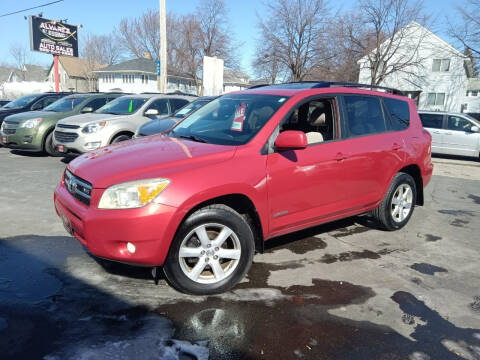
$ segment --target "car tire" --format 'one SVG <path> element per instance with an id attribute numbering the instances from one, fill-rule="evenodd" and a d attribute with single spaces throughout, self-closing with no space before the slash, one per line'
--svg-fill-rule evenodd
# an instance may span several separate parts
<path id="1" fill-rule="evenodd" d="M 59 157 L 65 155 L 60 152 L 56 150 L 53 144 L 53 131 L 46 136 L 45 140 L 44 149 L 47 154 L 54 157 Z"/>
<path id="2" fill-rule="evenodd" d="M 125 134 L 121 134 L 116 136 L 112 139 L 111 144 L 120 143 L 118 142 L 126 141 L 132 139 L 132 136 L 130 136 Z"/>
<path id="3" fill-rule="evenodd" d="M 254 249 L 254 234 L 247 221 L 235 210 L 225 205 L 215 204 L 200 209 L 189 216 L 180 226 L 171 244 L 163 269 L 167 279 L 171 285 L 181 292 L 198 295 L 207 295 L 220 293 L 229 290 L 241 281 L 248 271 L 253 261 Z"/>
<path id="4" fill-rule="evenodd" d="M 395 176 L 383 200 L 378 207 L 374 210 L 372 212 L 373 217 L 377 220 L 380 226 L 385 230 L 391 231 L 399 229 L 406 225 L 412 215 L 414 208 L 417 194 L 415 181 L 408 173 L 398 172 Z"/>

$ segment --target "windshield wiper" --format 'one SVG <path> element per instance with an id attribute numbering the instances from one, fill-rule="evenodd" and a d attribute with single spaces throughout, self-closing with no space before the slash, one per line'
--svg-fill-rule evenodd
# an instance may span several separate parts
<path id="1" fill-rule="evenodd" d="M 178 137 L 183 138 L 194 141 L 203 143 L 207 143 L 207 141 L 206 140 L 201 138 L 194 135 L 178 135 Z"/>

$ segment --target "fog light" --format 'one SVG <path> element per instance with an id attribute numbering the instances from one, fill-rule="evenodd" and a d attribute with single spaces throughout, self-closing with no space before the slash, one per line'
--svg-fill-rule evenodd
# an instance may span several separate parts
<path id="1" fill-rule="evenodd" d="M 24 143 L 31 143 L 33 139 L 33 136 L 25 136 L 23 140 Z"/>
<path id="2" fill-rule="evenodd" d="M 101 146 L 101 142 L 88 142 L 87 144 L 86 142 L 84 146 L 86 150 L 94 150 L 100 147 Z"/>
<path id="3" fill-rule="evenodd" d="M 127 246 L 127 250 L 129 253 L 134 254 L 136 250 L 136 248 L 134 244 L 129 242 L 128 242 L 126 246 Z"/>

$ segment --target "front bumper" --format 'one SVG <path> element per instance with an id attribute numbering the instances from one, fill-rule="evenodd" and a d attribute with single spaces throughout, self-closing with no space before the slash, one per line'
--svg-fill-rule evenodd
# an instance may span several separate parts
<path id="1" fill-rule="evenodd" d="M 0 132 L 0 141 L 3 146 L 14 149 L 19 149 L 33 151 L 43 151 L 43 140 L 42 133 L 39 132 L 38 129 L 34 129 L 22 128 L 20 127 L 16 129 L 14 134 L 5 134 L 4 132 Z"/>
<path id="2" fill-rule="evenodd" d="M 62 220 L 67 230 L 95 256 L 121 262 L 144 266 L 152 266 L 163 265 L 169 250 L 170 245 L 183 216 L 175 207 L 152 203 L 142 208 L 112 210 L 98 209 L 97 205 L 104 190 L 93 188 L 92 193 L 91 204 L 88 206 L 75 199 L 61 183 L 56 189 L 54 195 L 54 201 L 56 212 Z M 132 254 L 127 251 L 127 242 L 133 243 L 137 250 Z"/>
<path id="3" fill-rule="evenodd" d="M 81 129 L 68 129 L 56 128 L 54 132 L 59 132 L 66 133 L 73 137 L 74 133 L 77 136 L 75 140 L 71 141 L 63 141 L 54 134 L 53 141 L 53 146 L 58 149 L 59 146 L 62 145 L 66 152 L 83 153 L 95 150 L 98 148 L 108 145 L 108 135 L 103 134 L 101 130 L 99 133 L 87 134 L 82 132 Z M 94 148 L 84 146 L 89 143 L 99 143 L 98 147 Z"/>

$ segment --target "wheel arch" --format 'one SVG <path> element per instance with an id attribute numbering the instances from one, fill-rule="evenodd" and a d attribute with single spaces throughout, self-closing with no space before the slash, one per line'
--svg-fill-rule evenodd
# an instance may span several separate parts
<path id="1" fill-rule="evenodd" d="M 126 135 L 133 136 L 135 133 L 129 130 L 121 130 L 114 133 L 114 134 L 110 136 L 108 143 L 108 145 L 110 145 L 114 138 L 121 135 Z"/>
<path id="2" fill-rule="evenodd" d="M 409 174 L 414 179 L 416 187 L 416 194 L 417 192 L 416 201 L 416 205 L 424 206 L 424 201 L 423 180 L 421 175 L 421 171 L 419 166 L 415 164 L 411 164 L 411 165 L 406 166 L 399 170 L 399 172 L 401 172 Z"/>

